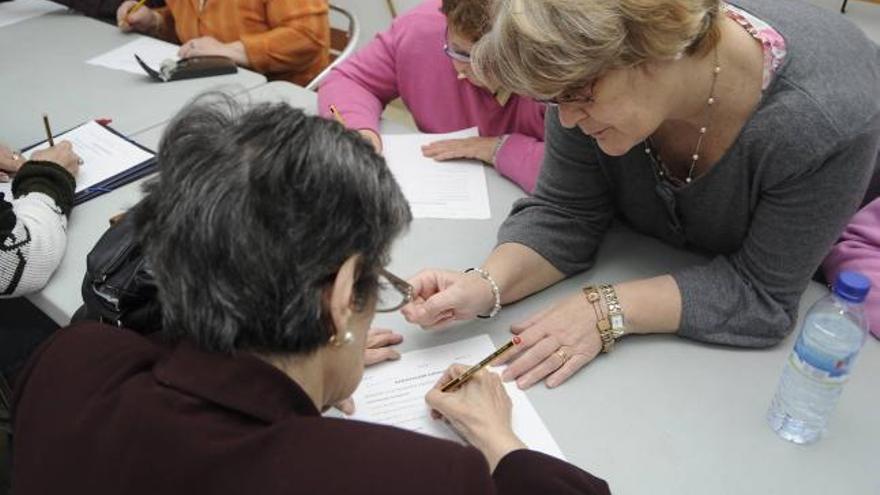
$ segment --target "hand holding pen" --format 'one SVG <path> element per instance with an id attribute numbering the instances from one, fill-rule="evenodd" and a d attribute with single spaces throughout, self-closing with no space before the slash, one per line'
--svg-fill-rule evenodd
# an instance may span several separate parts
<path id="1" fill-rule="evenodd" d="M 72 143 L 66 140 L 59 141 L 56 145 L 50 124 L 48 114 L 42 113 L 42 120 L 47 138 L 48 148 L 36 151 L 31 154 L 31 160 L 53 162 L 63 167 L 75 177 L 78 173 L 80 165 L 83 165 L 83 160 L 73 150 Z"/>
<path id="2" fill-rule="evenodd" d="M 465 374 L 469 368 L 463 365 L 457 364 L 451 366 L 427 395 L 426 400 L 432 411 L 432 417 L 444 420 L 467 441 L 482 452 L 493 471 L 499 461 L 509 452 L 527 447 L 512 430 L 512 403 L 502 383 L 499 375 L 484 369 L 471 373 L 467 383 L 449 392 L 442 392 L 443 386 Z"/>
<path id="3" fill-rule="evenodd" d="M 125 32 L 132 31 L 147 33 L 155 32 L 158 28 L 161 17 L 148 7 L 144 6 L 146 0 L 135 1 L 131 0 L 127 0 L 121 4 L 117 10 L 117 24 L 120 29 Z"/>

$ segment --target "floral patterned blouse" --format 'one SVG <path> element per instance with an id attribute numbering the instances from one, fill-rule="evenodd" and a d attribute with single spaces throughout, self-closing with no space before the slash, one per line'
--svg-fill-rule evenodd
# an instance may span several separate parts
<path id="1" fill-rule="evenodd" d="M 772 81 L 776 71 L 781 65 L 786 54 L 786 46 L 784 38 L 771 26 L 759 18 L 735 6 L 727 4 L 724 7 L 726 15 L 744 28 L 748 33 L 762 44 L 764 57 L 764 61 L 762 91 L 766 89 Z"/>

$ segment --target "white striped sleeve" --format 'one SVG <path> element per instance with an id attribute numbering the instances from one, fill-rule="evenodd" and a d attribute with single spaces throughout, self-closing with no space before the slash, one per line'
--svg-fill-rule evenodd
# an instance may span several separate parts
<path id="1" fill-rule="evenodd" d="M 12 208 L 16 218 L 15 226 L 4 237 L 0 246 L 0 297 L 15 297 L 38 291 L 44 286 L 60 263 L 66 246 L 67 219 L 51 197 L 40 192 L 31 192 L 12 201 Z"/>

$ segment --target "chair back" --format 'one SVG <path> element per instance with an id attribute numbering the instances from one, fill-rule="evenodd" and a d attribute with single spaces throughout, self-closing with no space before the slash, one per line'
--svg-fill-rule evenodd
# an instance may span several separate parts
<path id="1" fill-rule="evenodd" d="M 331 25 L 330 40 L 330 64 L 316 76 L 305 88 L 313 91 L 317 89 L 320 83 L 330 72 L 333 68 L 340 64 L 353 53 L 359 37 L 360 31 L 360 27 L 358 19 L 347 10 L 331 4 L 329 4 Z M 334 18 L 341 18 L 345 20 L 346 24 L 345 30 L 334 25 Z"/>

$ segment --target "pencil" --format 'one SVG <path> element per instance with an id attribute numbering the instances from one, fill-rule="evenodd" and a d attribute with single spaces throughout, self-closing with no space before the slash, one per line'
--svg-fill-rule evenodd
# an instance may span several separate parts
<path id="1" fill-rule="evenodd" d="M 47 139 L 50 147 L 55 146 L 47 114 L 44 112 L 42 116 L 45 129 L 47 135 Z"/>
<path id="2" fill-rule="evenodd" d="M 337 108 L 333 103 L 329 107 L 331 113 L 336 121 L 343 125 L 347 127 L 346 121 L 345 120 L 339 112 Z"/>
<path id="3" fill-rule="evenodd" d="M 126 21 L 128 17 L 128 16 L 134 13 L 142 7 L 146 2 L 146 0 L 139 0 L 135 5 L 130 8 L 126 14 Z"/>
<path id="4" fill-rule="evenodd" d="M 467 370 L 461 375 L 442 386 L 440 391 L 446 392 L 454 388 L 458 388 L 468 381 L 472 376 L 490 363 L 496 358 L 508 350 L 515 345 L 521 343 L 521 338 L 516 335 L 513 339 L 500 347 L 495 351 L 478 363 Z"/>

